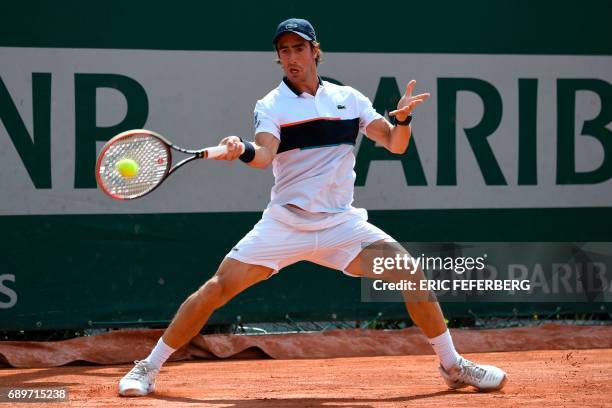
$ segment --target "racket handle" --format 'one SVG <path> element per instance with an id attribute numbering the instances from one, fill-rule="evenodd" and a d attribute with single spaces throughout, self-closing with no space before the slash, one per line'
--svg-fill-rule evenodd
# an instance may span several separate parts
<path id="1" fill-rule="evenodd" d="M 227 153 L 228 149 L 226 145 L 219 145 L 221 146 L 216 146 L 204 149 L 203 154 L 203 158 L 212 159 L 218 157 Z M 241 154 L 242 153 L 244 152 L 244 144 L 240 143 Z"/>

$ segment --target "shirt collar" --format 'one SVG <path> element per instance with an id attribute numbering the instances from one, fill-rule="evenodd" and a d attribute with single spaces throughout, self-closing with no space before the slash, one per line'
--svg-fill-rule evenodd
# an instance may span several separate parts
<path id="1" fill-rule="evenodd" d="M 287 78 L 288 77 L 283 77 L 282 83 L 281 84 L 281 88 L 285 93 L 288 96 L 296 97 L 300 97 L 301 96 L 301 92 L 294 87 Z M 323 82 L 320 76 L 318 76 L 319 86 L 320 87 L 324 87 Z"/>

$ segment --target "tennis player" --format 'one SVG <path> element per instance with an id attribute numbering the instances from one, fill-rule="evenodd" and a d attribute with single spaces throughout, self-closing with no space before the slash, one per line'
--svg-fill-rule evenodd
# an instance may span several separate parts
<path id="1" fill-rule="evenodd" d="M 119 381 L 119 394 L 123 396 L 143 396 L 154 391 L 156 375 L 170 355 L 198 334 L 213 312 L 244 290 L 298 261 L 306 260 L 341 271 L 352 276 L 372 276 L 372 259 L 381 254 L 407 254 L 405 250 L 387 234 L 367 221 L 367 211 L 352 207 L 355 175 L 353 146 L 360 132 L 393 153 L 402 154 L 407 150 L 411 134 L 412 111 L 429 97 L 428 93 L 412 95 L 416 81 L 410 81 L 395 110 L 389 113 L 393 124 L 375 111 L 369 99 L 355 89 L 320 80 L 317 71 L 322 53 L 313 26 L 306 20 L 293 18 L 280 23 L 272 40 L 285 77 L 278 86 L 256 103 L 254 115 L 255 142 L 244 142 L 237 136 L 228 136 L 219 143 L 228 146 L 228 153 L 218 159 L 231 161 L 239 159 L 252 167 L 265 169 L 272 163 L 275 182 L 271 192 L 271 200 L 261 219 L 248 234 L 229 251 L 213 277 L 185 300 L 170 324 L 148 357 L 140 361 Z M 474 387 L 479 390 L 497 390 L 503 388 L 507 373 L 495 367 L 475 364 L 460 356 L 455 349 L 439 305 L 431 293 L 404 293 L 409 315 L 425 334 L 440 360 L 439 372 L 450 388 Z M 388 271 L 381 278 L 391 281 L 407 278 L 397 271 Z M 414 281 L 425 278 L 421 270 L 407 276 Z M 239 143 L 245 144 L 244 153 Z"/>

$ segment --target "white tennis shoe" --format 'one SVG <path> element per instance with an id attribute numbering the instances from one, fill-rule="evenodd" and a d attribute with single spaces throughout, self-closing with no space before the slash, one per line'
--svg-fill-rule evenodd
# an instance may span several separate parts
<path id="1" fill-rule="evenodd" d="M 159 371 L 159 369 L 155 368 L 152 364 L 144 360 L 135 361 L 135 366 L 119 381 L 119 395 L 131 397 L 136 396 L 144 396 L 155 391 L 155 378 Z"/>
<path id="2" fill-rule="evenodd" d="M 460 357 L 456 365 L 447 370 L 440 366 L 439 370 L 442 376 L 449 387 L 453 389 L 463 388 L 471 385 L 480 391 L 490 391 L 499 390 L 503 388 L 507 380 L 507 376 L 504 371 L 496 367 L 488 365 L 478 365 L 466 359 Z"/>

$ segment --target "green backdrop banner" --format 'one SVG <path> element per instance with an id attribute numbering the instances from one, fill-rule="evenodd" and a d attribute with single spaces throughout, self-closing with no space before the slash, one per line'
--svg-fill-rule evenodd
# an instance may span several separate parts
<path id="1" fill-rule="evenodd" d="M 259 213 L 209 213 L 205 214 L 96 215 L 0 217 L 2 270 L 0 279 L 0 328 L 7 330 L 24 330 L 164 324 L 171 318 L 182 301 L 211 275 L 227 251 L 259 218 Z M 605 220 L 612 219 L 612 209 L 584 209 L 522 210 L 371 211 L 370 220 L 393 235 L 399 241 L 411 241 L 416 235 L 423 241 L 522 241 L 529 230 L 529 238 L 541 241 L 611 241 L 612 233 Z M 382 312 L 381 319 L 397 319 L 407 317 L 402 303 L 361 303 L 359 280 L 309 263 L 301 263 L 282 270 L 280 274 L 246 291 L 214 314 L 211 322 L 218 324 L 236 323 L 239 315 L 243 322 L 284 321 L 287 315 L 294 320 L 331 320 L 333 315 L 338 319 L 370 320 Z M 458 303 L 443 303 L 448 317 L 469 316 L 471 312 L 479 315 L 548 314 L 560 307 L 562 312 L 602 312 L 601 303 Z M 225 228 L 226 234 L 209 232 Z"/>
<path id="2" fill-rule="evenodd" d="M 261 3 L 243 0 L 233 1 L 231 11 L 225 3 L 181 2 L 171 5 L 161 1 L 134 0 L 130 1 L 110 0 L 102 2 L 61 1 L 51 2 L 40 0 L 25 2 L 10 2 L 4 5 L 0 27 L 0 46 L 201 50 L 264 51 L 271 50 L 271 39 L 278 22 L 293 16 L 308 18 L 315 26 L 324 50 L 340 52 L 544 54 L 612 55 L 611 2 L 604 0 L 588 0 L 577 4 L 569 0 L 555 1 L 503 0 L 492 2 L 487 0 L 414 2 L 360 5 L 353 3 L 314 0 L 309 2 L 272 0 Z"/>

